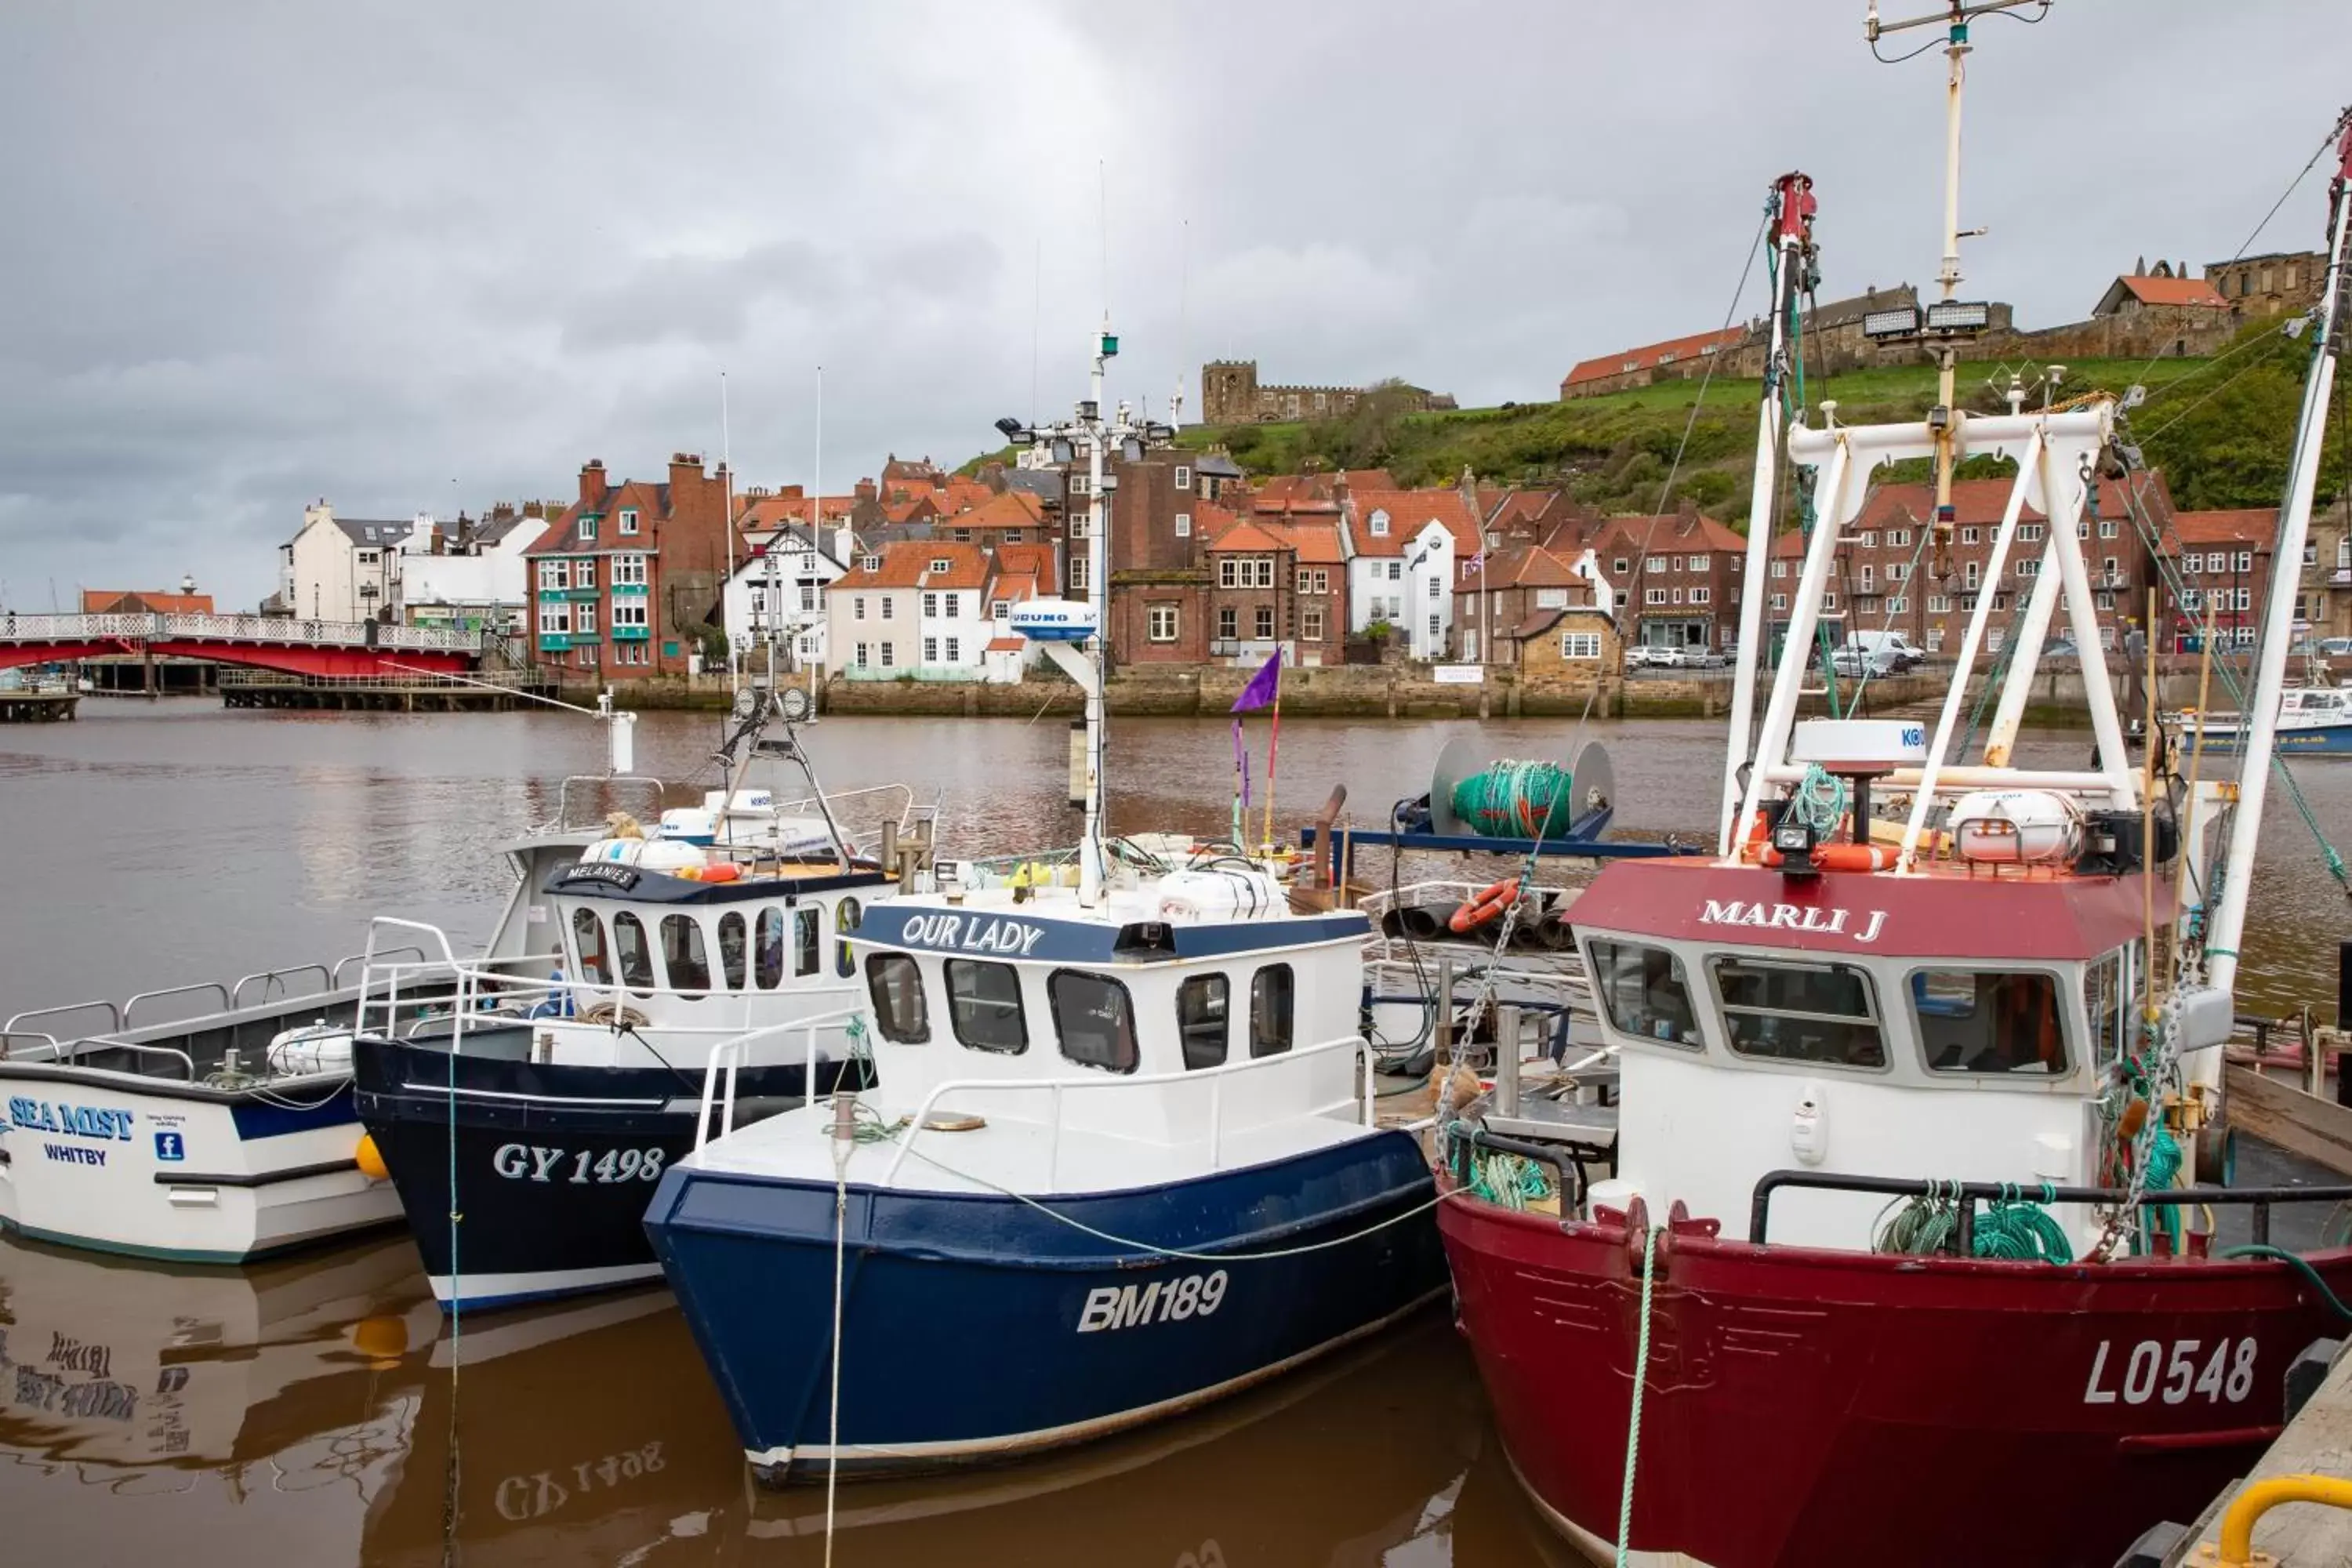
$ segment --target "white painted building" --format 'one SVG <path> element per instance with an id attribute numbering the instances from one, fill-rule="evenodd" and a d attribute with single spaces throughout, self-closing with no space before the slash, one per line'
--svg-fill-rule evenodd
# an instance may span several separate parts
<path id="1" fill-rule="evenodd" d="M 747 532 L 744 537 L 753 552 L 740 562 L 722 594 L 722 623 L 730 647 L 753 668 L 762 660 L 772 629 L 787 639 L 779 649 L 780 658 L 788 647 L 792 669 L 831 671 L 833 665 L 828 591 L 849 569 L 857 549 L 854 535 L 845 527 L 818 537 L 803 525 Z"/>
<path id="2" fill-rule="evenodd" d="M 501 508 L 485 518 L 445 524 L 420 514 L 398 554 L 393 592 L 401 621 L 407 625 L 460 630 L 524 631 L 532 596 L 525 552 L 551 526 L 547 517 Z"/>
<path id="3" fill-rule="evenodd" d="M 1434 662 L 1451 657 L 1456 558 L 1465 541 L 1475 552 L 1477 530 L 1457 491 L 1433 489 L 1411 491 L 1365 491 L 1350 498 L 1346 509 L 1355 553 L 1348 563 L 1349 632 L 1360 637 L 1375 622 L 1386 622 L 1412 659 Z"/>
<path id="4" fill-rule="evenodd" d="M 305 509 L 302 529 L 279 549 L 279 606 L 288 615 L 301 618 L 348 622 L 372 618 L 396 603 L 399 549 L 416 526 L 416 520 L 391 521 L 337 518 L 323 500 Z"/>
<path id="5" fill-rule="evenodd" d="M 862 552 L 851 569 L 834 582 L 826 592 L 828 638 L 838 658 L 835 668 L 852 679 L 894 679 L 908 675 L 927 680 L 980 680 L 987 668 L 987 647 L 1001 630 L 991 617 L 988 595 L 992 572 L 988 552 L 975 543 L 941 541 L 901 541 Z"/>

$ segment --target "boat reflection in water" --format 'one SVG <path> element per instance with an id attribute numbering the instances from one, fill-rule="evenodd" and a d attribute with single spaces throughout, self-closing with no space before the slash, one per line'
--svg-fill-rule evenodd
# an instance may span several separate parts
<path id="1" fill-rule="evenodd" d="M 12 1561 L 170 1561 L 175 1568 L 248 1568 L 258 1543 L 289 1563 L 396 1567 L 568 1563 L 814 1564 L 824 1558 L 823 1490 L 764 1493 L 751 1485 L 724 1407 L 667 1291 L 655 1289 L 461 1322 L 454 1341 L 404 1241 L 392 1239 L 238 1272 L 135 1268 L 91 1256 L 0 1242 L 0 1502 Z M 1392 1334 L 1211 1409 L 1052 1459 L 921 1480 L 861 1482 L 840 1489 L 834 1557 L 845 1565 L 925 1562 L 1190 1564 L 1491 1565 L 1528 1563 L 1542 1534 L 1497 1458 L 1469 1362 L 1441 1313 L 1428 1311 Z"/>

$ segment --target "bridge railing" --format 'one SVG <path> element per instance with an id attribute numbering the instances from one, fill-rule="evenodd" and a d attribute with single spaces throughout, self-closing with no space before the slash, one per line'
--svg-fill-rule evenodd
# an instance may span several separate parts
<path id="1" fill-rule="evenodd" d="M 482 633 L 456 629 L 253 615 L 123 614 L 37 615 L 0 614 L 0 639 L 22 642 L 118 639 L 135 641 L 174 639 L 313 647 L 371 647 L 398 650 L 475 653 L 482 647 Z"/>

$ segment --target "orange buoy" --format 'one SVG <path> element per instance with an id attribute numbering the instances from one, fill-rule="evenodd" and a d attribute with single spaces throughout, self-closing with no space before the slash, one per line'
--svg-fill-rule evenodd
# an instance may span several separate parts
<path id="1" fill-rule="evenodd" d="M 720 883 L 730 882 L 740 879 L 742 874 L 740 866 L 732 862 L 720 862 L 707 865 L 700 868 L 698 879 L 709 883 Z"/>
<path id="2" fill-rule="evenodd" d="M 354 1161 L 358 1168 L 372 1181 L 389 1180 L 389 1171 L 372 1135 L 364 1133 L 357 1143 L 354 1153 Z"/>
<path id="3" fill-rule="evenodd" d="M 1472 900 L 1456 910 L 1449 921 L 1449 930 L 1457 934 L 1464 934 L 1490 921 L 1501 913 L 1518 896 L 1519 879 L 1516 877 L 1499 881 L 1483 889 Z"/>
<path id="4" fill-rule="evenodd" d="M 1847 842 L 1817 846 L 1810 853 L 1810 862 L 1816 869 L 1843 871 L 1874 871 L 1893 868 L 1899 859 L 1899 850 L 1893 847 Z M 1778 868 L 1783 864 L 1784 857 L 1778 849 L 1768 847 L 1760 853 L 1760 863 L 1767 868 Z"/>

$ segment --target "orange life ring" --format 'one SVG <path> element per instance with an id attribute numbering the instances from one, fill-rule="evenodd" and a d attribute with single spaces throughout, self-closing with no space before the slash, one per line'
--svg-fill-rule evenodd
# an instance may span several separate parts
<path id="1" fill-rule="evenodd" d="M 1494 920 L 1518 897 L 1519 879 L 1514 877 L 1495 883 L 1483 889 L 1472 900 L 1459 908 L 1449 920 L 1449 930 L 1457 934 L 1464 934 Z"/>
<path id="2" fill-rule="evenodd" d="M 1843 871 L 1875 871 L 1894 868 L 1900 858 L 1899 849 L 1882 846 L 1842 842 L 1814 847 L 1810 855 L 1811 864 L 1818 869 Z M 1760 863 L 1767 868 L 1777 868 L 1783 864 L 1784 858 L 1779 850 L 1768 847 L 1760 853 Z"/>

